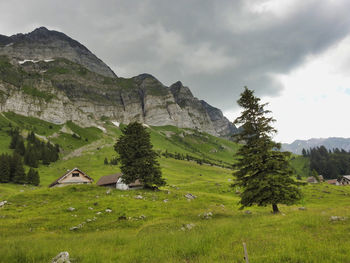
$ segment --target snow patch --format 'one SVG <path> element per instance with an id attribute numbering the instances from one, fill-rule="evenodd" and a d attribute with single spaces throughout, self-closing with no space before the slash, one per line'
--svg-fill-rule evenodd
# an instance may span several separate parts
<path id="1" fill-rule="evenodd" d="M 116 126 L 117 127 L 119 127 L 120 123 L 116 121 L 112 121 L 112 124 Z"/>
<path id="2" fill-rule="evenodd" d="M 18 63 L 22 65 L 23 64 L 27 62 L 38 63 L 39 61 L 50 62 L 54 61 L 54 59 L 50 59 L 38 60 L 24 59 L 26 60 L 18 61 Z"/>
<path id="3" fill-rule="evenodd" d="M 105 134 L 106 130 L 105 128 L 101 126 L 97 126 L 97 128 L 101 130 L 102 130 Z"/>

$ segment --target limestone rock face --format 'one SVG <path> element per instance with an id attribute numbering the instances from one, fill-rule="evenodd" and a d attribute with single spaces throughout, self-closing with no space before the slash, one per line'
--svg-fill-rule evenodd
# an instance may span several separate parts
<path id="1" fill-rule="evenodd" d="M 225 118 L 220 110 L 194 97 L 191 91 L 179 81 L 168 87 L 164 85 L 151 74 L 142 74 L 129 79 L 117 77 L 106 65 L 81 44 L 60 32 L 39 28 L 28 34 L 20 34 L 9 37 L 0 35 L 0 112 L 11 111 L 22 115 L 36 117 L 57 124 L 62 124 L 71 120 L 84 127 L 98 125 L 102 118 L 106 117 L 113 121 L 126 124 L 136 121 L 153 126 L 173 125 L 182 128 L 191 128 L 217 136 L 228 137 L 237 131 L 236 127 Z"/>
<path id="2" fill-rule="evenodd" d="M 9 37 L 0 35 L 0 55 L 6 55 L 19 62 L 26 60 L 32 60 L 36 61 L 53 59 L 58 57 L 65 58 L 82 65 L 92 71 L 108 77 L 116 77 L 115 73 L 101 60 L 92 53 L 83 45 L 60 32 L 49 30 L 44 27 L 40 27 L 27 34 L 17 34 Z"/>

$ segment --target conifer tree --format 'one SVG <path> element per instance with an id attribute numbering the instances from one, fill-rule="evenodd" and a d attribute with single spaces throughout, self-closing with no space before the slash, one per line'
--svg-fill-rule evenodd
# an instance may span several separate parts
<path id="1" fill-rule="evenodd" d="M 28 183 L 33 185 L 38 186 L 40 182 L 40 178 L 38 172 L 39 171 L 36 171 L 32 168 L 31 167 L 27 174 L 27 179 Z"/>
<path id="2" fill-rule="evenodd" d="M 13 178 L 13 180 L 12 180 L 14 183 L 21 184 L 27 183 L 27 180 L 25 171 L 21 159 L 18 159 L 17 163 L 16 164 L 14 173 Z"/>
<path id="3" fill-rule="evenodd" d="M 271 125 L 274 120 L 274 118 L 266 116 L 271 112 L 265 109 L 266 104 L 261 104 L 259 98 L 254 96 L 254 92 L 245 87 L 245 89 L 237 103 L 244 109 L 240 116 L 233 122 L 241 126 L 241 132 L 235 135 L 236 140 L 243 144 L 238 151 L 238 160 L 234 167 L 236 170 L 234 173 L 236 180 L 233 186 L 238 186 L 243 188 L 240 203 L 242 208 L 254 205 L 263 206 L 271 205 L 274 213 L 279 213 L 278 204 L 285 204 L 289 205 L 294 203 L 302 197 L 297 185 L 301 185 L 292 178 L 293 173 L 288 160 L 290 153 L 277 151 L 281 146 L 273 141 L 271 137 L 277 132 Z"/>
<path id="4" fill-rule="evenodd" d="M 10 157 L 6 154 L 2 154 L 0 157 L 0 183 L 6 183 L 10 181 Z"/>
<path id="5" fill-rule="evenodd" d="M 157 153 L 152 149 L 153 147 L 150 140 L 150 135 L 140 123 L 134 122 L 122 129 L 122 133 L 114 147 L 119 156 L 121 164 L 121 170 L 123 174 L 123 179 L 126 184 L 131 183 L 138 179 L 146 186 L 144 187 L 152 188 L 166 184 L 161 175 L 161 172 L 159 164 L 157 160 Z"/>

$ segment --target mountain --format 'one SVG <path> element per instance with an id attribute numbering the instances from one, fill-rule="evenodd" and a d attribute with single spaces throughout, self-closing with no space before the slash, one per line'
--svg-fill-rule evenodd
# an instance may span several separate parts
<path id="1" fill-rule="evenodd" d="M 350 138 L 331 137 L 329 138 L 314 138 L 307 140 L 297 140 L 290 144 L 282 144 L 282 150 L 287 151 L 289 151 L 296 154 L 301 154 L 303 148 L 307 150 L 308 149 L 321 146 L 323 145 L 325 147 L 329 150 L 332 150 L 336 148 L 341 149 L 343 149 L 347 151 L 350 151 Z"/>
<path id="2" fill-rule="evenodd" d="M 18 34 L 8 37 L 0 34 L 0 55 L 6 55 L 17 61 L 33 60 L 35 61 L 40 60 L 51 59 L 57 57 L 65 58 L 82 65 L 88 69 L 95 72 L 108 77 L 116 77 L 115 73 L 101 60 L 92 53 L 83 45 L 60 32 L 49 30 L 44 27 L 36 28 L 33 32 L 26 34 Z"/>
<path id="3" fill-rule="evenodd" d="M 41 27 L 28 34 L 19 34 L 9 37 L 0 35 L 0 111 L 10 111 L 27 116 L 37 117 L 50 122 L 60 124 L 71 120 L 85 126 L 97 125 L 103 120 L 109 120 L 127 124 L 132 121 L 137 121 L 155 126 L 171 125 L 183 128 L 190 128 L 209 133 L 215 136 L 228 137 L 237 131 L 236 127 L 225 118 L 220 110 L 194 97 L 191 91 L 179 81 L 168 87 L 150 74 L 141 74 L 129 79 L 119 77 L 104 63 L 81 44 L 62 33 Z"/>

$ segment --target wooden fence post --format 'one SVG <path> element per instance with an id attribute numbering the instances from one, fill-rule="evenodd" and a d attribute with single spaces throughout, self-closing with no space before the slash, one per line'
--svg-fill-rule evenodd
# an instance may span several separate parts
<path id="1" fill-rule="evenodd" d="M 249 263 L 248 253 L 247 250 L 246 244 L 247 243 L 243 242 L 244 254 L 244 258 L 246 262 L 247 263 Z"/>

